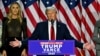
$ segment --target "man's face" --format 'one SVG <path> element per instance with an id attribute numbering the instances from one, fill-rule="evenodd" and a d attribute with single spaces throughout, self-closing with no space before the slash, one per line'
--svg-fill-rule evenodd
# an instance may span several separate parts
<path id="1" fill-rule="evenodd" d="M 48 20 L 56 20 L 56 16 L 57 12 L 54 10 L 48 10 L 47 13 Z"/>

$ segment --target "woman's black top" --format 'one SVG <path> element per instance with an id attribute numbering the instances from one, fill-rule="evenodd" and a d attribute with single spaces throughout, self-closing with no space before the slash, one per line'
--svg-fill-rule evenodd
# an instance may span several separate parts
<path id="1" fill-rule="evenodd" d="M 22 22 L 21 22 L 17 19 L 11 19 L 10 22 L 8 18 L 3 18 L 2 23 L 3 21 L 2 28 L 3 26 L 2 31 L 2 43 L 3 45 L 1 46 L 5 47 L 9 46 L 9 42 L 15 40 L 15 38 L 21 41 L 22 41 L 22 40 L 27 38 L 27 32 L 26 34 L 27 30 L 26 32 L 27 28 L 26 30 L 27 26 L 26 27 L 27 23 L 26 25 L 26 19 L 24 18 L 22 18 Z"/>

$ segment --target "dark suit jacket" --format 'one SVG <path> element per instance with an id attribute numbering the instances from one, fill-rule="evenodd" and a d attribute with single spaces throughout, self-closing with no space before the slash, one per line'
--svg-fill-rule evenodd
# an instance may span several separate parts
<path id="1" fill-rule="evenodd" d="M 4 50 L 2 49 L 7 49 L 8 48 L 7 45 L 9 45 L 8 42 L 9 37 L 10 39 L 8 32 L 7 28 L 8 30 L 8 23 L 9 19 L 6 17 L 5 16 L 2 20 L 2 39 L 1 37 L 2 41 L 2 45 L 1 49 Z M 16 33 L 18 34 L 18 37 L 15 38 L 20 38 L 20 42 L 21 41 L 27 38 L 27 33 L 26 28 L 27 30 L 27 25 L 26 18 L 22 18 L 22 23 L 19 25 L 21 25 L 21 29 L 20 33 Z M 28 48 L 26 46 L 23 47 Z M 15 30 L 14 33 L 16 30 L 15 28 Z M 17 26 L 16 25 L 16 27 L 17 27 Z M 22 36 L 22 34 L 23 34 L 23 35 Z"/>
<path id="2" fill-rule="evenodd" d="M 57 29 L 56 40 L 65 40 L 63 39 L 70 40 L 75 40 L 75 46 L 81 48 L 83 48 L 83 43 L 79 42 L 76 40 L 71 36 L 69 31 L 65 24 L 62 23 L 57 21 L 57 28 L 56 26 Z M 48 27 L 48 21 L 44 21 L 46 22 L 42 22 L 38 23 L 35 29 L 35 30 L 30 38 L 30 40 L 38 40 L 36 39 L 43 40 L 49 40 Z"/>
<path id="3" fill-rule="evenodd" d="M 67 29 L 66 25 L 60 22 L 57 21 L 57 27 L 56 28 L 57 28 L 56 40 L 63 40 L 66 39 L 66 40 L 75 40 L 75 47 L 83 48 L 83 43 L 80 42 L 74 39 L 70 34 L 69 30 Z M 48 21 L 45 21 L 45 22 L 41 22 L 37 24 L 36 28 L 35 28 L 35 31 L 33 32 L 32 36 L 29 38 L 29 40 L 36 40 L 39 39 L 39 40 L 49 40 L 49 34 L 48 34 Z M 22 44 L 25 43 L 26 40 L 22 42 Z M 38 56 L 42 56 L 42 55 L 38 55 Z M 48 55 L 45 55 L 45 56 L 48 56 Z M 63 56 L 63 55 L 60 55 Z M 44 56 L 44 55 L 43 55 Z M 57 56 L 58 56 L 58 55 Z"/>

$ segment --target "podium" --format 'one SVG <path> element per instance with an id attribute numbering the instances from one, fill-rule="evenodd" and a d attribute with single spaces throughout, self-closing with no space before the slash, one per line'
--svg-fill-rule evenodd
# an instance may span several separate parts
<path id="1" fill-rule="evenodd" d="M 75 54 L 75 45 L 74 40 L 29 40 L 28 43 L 28 54 L 31 55 L 70 55 L 74 56 Z"/>

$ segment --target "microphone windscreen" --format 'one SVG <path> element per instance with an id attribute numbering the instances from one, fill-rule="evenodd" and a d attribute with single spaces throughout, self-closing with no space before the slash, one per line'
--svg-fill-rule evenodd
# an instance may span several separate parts
<path id="1" fill-rule="evenodd" d="M 53 25 L 54 24 L 54 20 L 51 20 L 51 24 Z"/>

